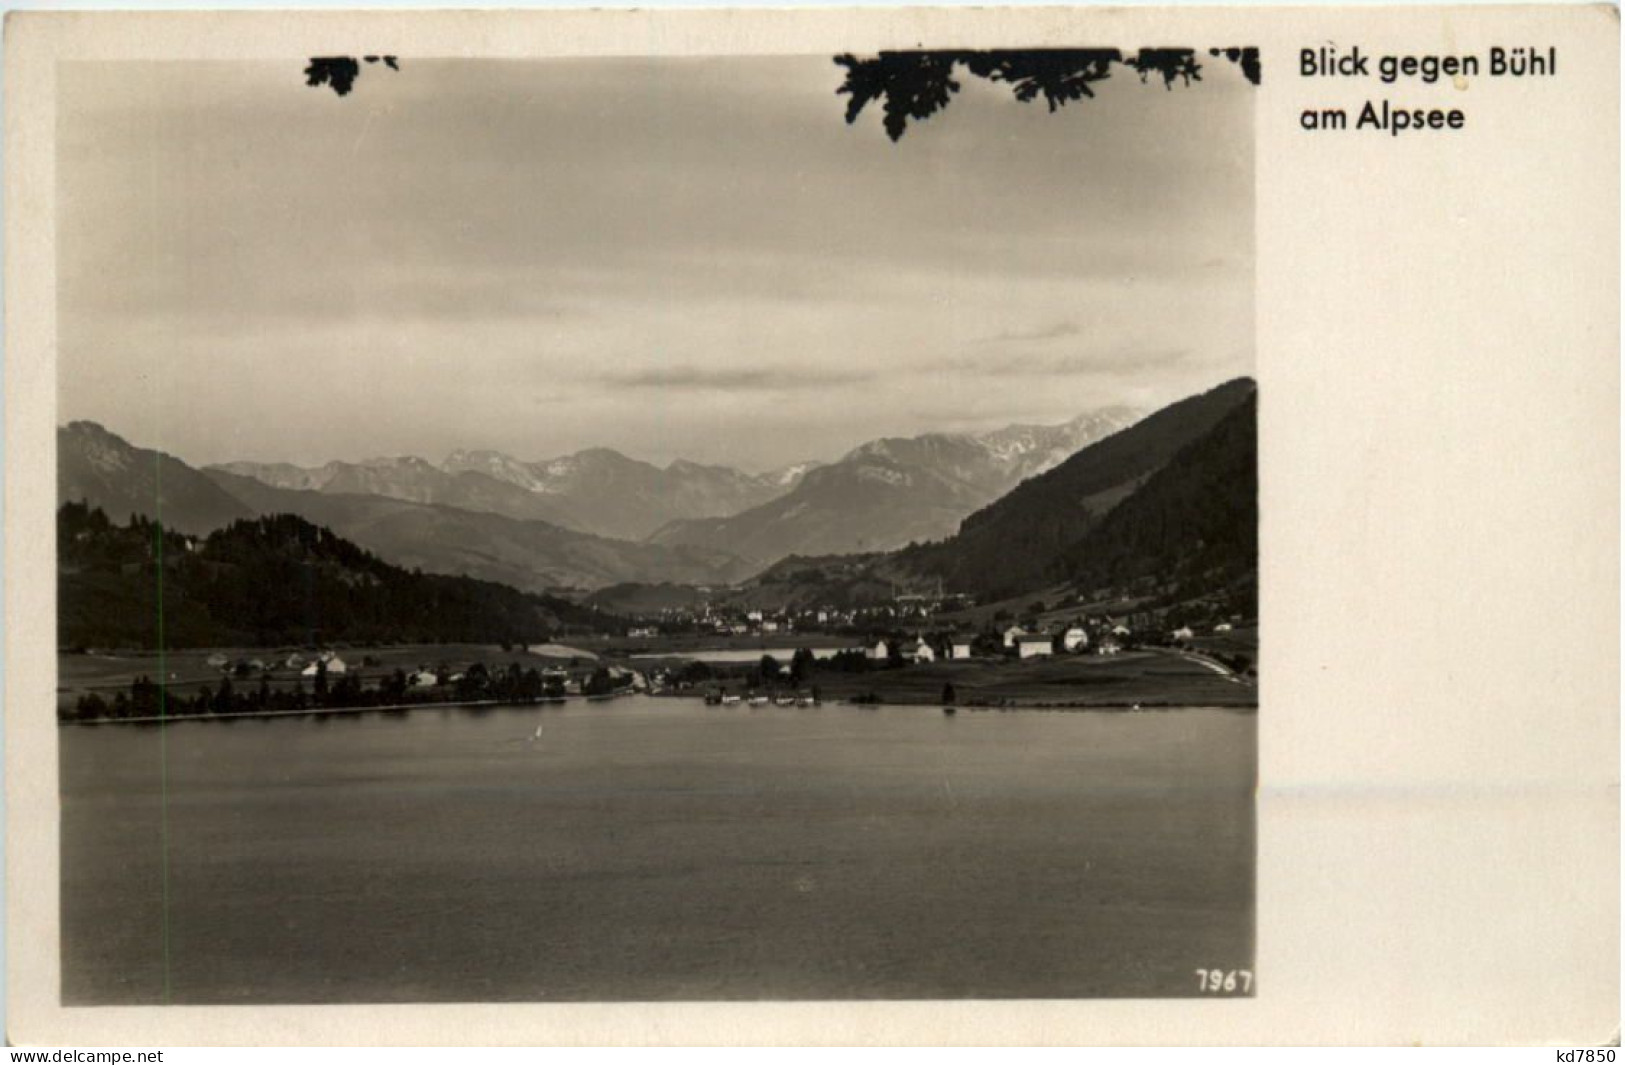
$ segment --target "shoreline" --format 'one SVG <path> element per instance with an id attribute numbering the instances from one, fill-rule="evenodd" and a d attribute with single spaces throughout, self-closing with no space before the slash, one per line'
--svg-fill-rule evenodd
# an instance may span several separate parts
<path id="1" fill-rule="evenodd" d="M 173 724 L 186 722 L 213 723 L 258 719 L 360 715 L 372 712 L 407 714 L 416 710 L 474 709 L 523 709 L 561 706 L 573 702 L 593 703 L 614 701 L 628 696 L 589 697 L 573 696 L 525 703 L 488 700 L 244 712 L 233 714 L 182 714 L 116 718 L 58 719 L 58 726 L 80 726 Z M 1140 713 L 1191 710 L 1217 710 L 1256 715 L 1258 704 L 1172 703 L 1014 703 L 1005 705 L 892 702 L 869 703 L 840 699 L 828 700 L 814 707 L 751 706 L 746 704 L 708 709 L 783 710 L 816 710 L 823 706 L 875 709 L 883 707 L 977 713 L 1006 713 L 1011 712 Z M 641 698 L 701 701 L 692 695 L 636 693 Z"/>
<path id="2" fill-rule="evenodd" d="M 79 719 L 58 719 L 58 724 L 92 726 L 111 724 L 164 724 L 190 721 L 210 722 L 287 717 L 313 717 L 364 714 L 371 711 L 408 713 L 414 710 L 441 709 L 464 709 L 477 707 L 500 708 L 518 708 L 552 706 L 568 702 L 567 698 L 522 703 L 498 700 L 485 700 L 342 707 L 257 711 L 227 714 L 175 714 L 132 717 L 103 717 Z"/>

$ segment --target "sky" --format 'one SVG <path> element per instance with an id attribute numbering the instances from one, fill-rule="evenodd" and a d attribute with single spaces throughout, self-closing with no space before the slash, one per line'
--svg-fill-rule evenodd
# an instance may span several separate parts
<path id="1" fill-rule="evenodd" d="M 1115 403 L 1150 409 L 1253 370 L 1253 89 L 1227 61 L 1206 61 L 1201 82 L 1169 90 L 1120 68 L 1088 99 L 1052 112 L 968 75 L 950 107 L 889 142 L 874 104 L 851 127 L 844 122 L 843 69 L 823 56 L 734 58 L 413 61 L 365 67 L 350 96 L 304 85 L 303 63 L 63 63 L 59 69 L 58 152 L 59 422 L 84 419 L 197 464 L 237 460 L 321 462 L 490 448 L 533 461 L 601 445 L 662 464 L 678 457 L 760 470 L 806 459 L 831 459 L 870 438 L 1057 422 Z"/>

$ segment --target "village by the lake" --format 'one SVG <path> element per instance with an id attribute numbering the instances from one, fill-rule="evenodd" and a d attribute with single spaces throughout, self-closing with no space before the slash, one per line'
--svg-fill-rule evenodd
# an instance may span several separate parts
<path id="1" fill-rule="evenodd" d="M 660 697 L 697 698 L 709 705 L 811 707 L 826 701 L 983 708 L 1149 709 L 1188 706 L 1256 707 L 1257 620 L 1238 616 L 1166 629 L 1158 616 L 1098 604 L 1091 614 L 1076 604 L 1047 609 L 1042 598 L 977 611 L 956 600 L 911 595 L 890 606 L 852 610 L 821 608 L 774 616 L 759 610 L 670 612 L 656 619 L 639 619 L 615 634 L 582 633 L 532 645 L 422 645 L 198 649 L 158 654 L 90 648 L 62 656 L 61 714 L 64 721 L 96 722 L 269 713 L 358 712 L 423 706 L 522 704 L 571 698 Z"/>

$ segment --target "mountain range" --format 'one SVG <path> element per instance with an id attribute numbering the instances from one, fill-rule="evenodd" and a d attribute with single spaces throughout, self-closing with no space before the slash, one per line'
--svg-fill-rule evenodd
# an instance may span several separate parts
<path id="1" fill-rule="evenodd" d="M 757 573 L 732 593 L 732 601 L 762 609 L 860 606 L 890 601 L 898 591 L 969 593 L 984 603 L 1053 588 L 1068 588 L 1083 600 L 1132 597 L 1164 605 L 1206 599 L 1223 605 L 1224 614 L 1256 612 L 1257 550 L 1256 385 L 1242 377 L 1164 408 L 1133 425 L 1093 443 L 965 518 L 953 535 L 889 552 L 790 555 Z M 595 602 L 604 609 L 626 610 L 639 602 L 635 589 L 619 588 L 603 592 Z"/>
<path id="2" fill-rule="evenodd" d="M 763 504 L 729 517 L 672 522 L 650 537 L 651 542 L 666 545 L 709 545 L 763 566 L 790 555 L 820 555 L 886 551 L 953 534 L 964 517 L 996 499 L 1027 478 L 1050 469 L 1084 447 L 1134 423 L 1138 413 L 1122 406 L 1089 413 L 1057 426 L 1017 425 L 981 434 L 932 433 L 910 438 L 882 438 L 860 445 L 834 463 L 807 472 L 794 488 Z"/>
<path id="3" fill-rule="evenodd" d="M 360 462 L 333 461 L 318 467 L 301 467 L 283 463 L 232 462 L 206 468 L 254 479 L 272 487 L 337 495 L 367 495 L 497 514 L 520 520 L 541 520 L 576 531 L 617 539 L 638 540 L 671 521 L 736 514 L 793 488 L 811 462 L 755 476 L 732 468 L 677 460 L 662 468 L 606 448 L 594 448 L 551 459 L 529 463 L 497 451 L 455 451 L 438 465 L 416 456 L 371 459 Z"/>
<path id="4" fill-rule="evenodd" d="M 1018 425 L 982 434 L 938 434 L 872 440 L 826 466 L 812 461 L 761 475 L 678 460 L 663 468 L 600 447 L 536 463 L 489 451 L 457 451 L 439 465 L 411 456 L 309 466 L 239 462 L 195 469 L 174 456 L 135 446 L 94 422 L 74 422 L 58 430 L 58 499 L 98 505 L 116 519 L 140 513 L 180 532 L 203 535 L 241 518 L 289 512 L 324 526 L 395 565 L 497 581 L 528 591 L 602 587 L 623 582 L 733 583 L 791 553 L 885 550 L 951 533 L 965 516 L 1088 443 L 1134 421 L 1133 411 L 1111 407 L 1057 426 Z"/>
<path id="5" fill-rule="evenodd" d="M 201 537 L 235 520 L 273 514 L 293 514 L 326 527 L 393 564 L 435 573 L 465 575 L 538 592 L 561 587 L 594 587 L 629 580 L 676 580 L 695 583 L 727 582 L 746 575 L 746 568 L 732 555 L 707 547 L 670 547 L 599 537 L 538 520 L 521 520 L 494 513 L 376 495 L 278 487 L 219 468 L 200 471 L 167 454 L 133 445 L 95 423 L 75 422 L 57 430 L 59 502 L 87 502 L 117 521 L 136 514 L 160 521 L 169 529 Z"/>

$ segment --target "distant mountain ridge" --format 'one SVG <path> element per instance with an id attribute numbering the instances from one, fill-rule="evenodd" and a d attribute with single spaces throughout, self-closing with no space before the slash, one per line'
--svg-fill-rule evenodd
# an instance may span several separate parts
<path id="1" fill-rule="evenodd" d="M 120 522 L 135 514 L 162 521 L 170 529 L 195 535 L 207 533 L 234 520 L 253 516 L 253 511 L 197 470 L 164 452 L 134 448 L 121 438 L 94 422 L 76 421 L 57 429 L 57 478 L 59 503 L 87 500 Z"/>
<path id="2" fill-rule="evenodd" d="M 371 459 L 360 462 L 333 461 L 315 468 L 282 463 L 230 462 L 206 468 L 255 479 L 271 487 L 336 494 L 360 494 L 486 512 L 520 520 L 542 520 L 574 530 L 619 539 L 641 539 L 668 521 L 730 514 L 754 506 L 794 487 L 811 462 L 756 476 L 730 468 L 677 460 L 662 468 L 603 447 L 531 463 L 497 451 L 453 451 L 439 466 L 416 456 Z"/>
<path id="3" fill-rule="evenodd" d="M 133 445 L 95 423 L 77 422 L 58 430 L 59 503 L 83 501 L 117 519 L 139 514 L 180 532 L 203 536 L 236 520 L 274 514 L 293 514 L 329 529 L 394 565 L 496 581 L 535 593 L 558 587 L 591 588 L 632 580 L 725 583 L 744 575 L 738 559 L 711 547 L 672 547 L 599 537 L 538 520 L 522 520 L 489 512 L 368 494 L 281 488 L 220 468 L 199 472 L 174 457 Z"/>
<path id="4" fill-rule="evenodd" d="M 808 462 L 759 476 L 678 459 L 663 469 L 602 447 L 531 464 L 494 451 L 453 452 L 442 466 L 411 456 L 301 467 L 283 463 L 230 463 L 199 471 L 170 456 L 135 447 L 99 426 L 81 422 L 59 430 L 59 489 L 62 501 L 83 499 L 114 514 L 147 514 L 160 505 L 168 527 L 201 535 L 241 518 L 288 512 L 325 526 L 393 564 L 498 581 L 533 592 L 561 588 L 595 589 L 623 583 L 733 584 L 789 556 L 879 555 L 915 543 L 944 540 L 1026 487 L 1136 420 L 1136 412 L 1116 406 L 1055 426 L 1015 425 L 983 433 L 936 433 L 871 440 L 826 466 Z M 726 517 L 669 520 L 644 541 L 581 532 L 581 526 L 636 528 L 663 512 L 696 513 L 765 495 L 769 500 Z M 906 576 L 919 560 L 911 555 L 899 571 Z M 1121 496 L 1137 485 L 1125 482 L 1115 487 Z"/>
<path id="5" fill-rule="evenodd" d="M 965 519 L 953 535 L 888 552 L 787 555 L 728 593 L 728 601 L 763 609 L 860 606 L 890 602 L 897 593 L 966 593 L 983 603 L 1064 587 L 1082 599 L 1129 596 L 1152 605 L 1207 603 L 1203 609 L 1226 616 L 1256 614 L 1257 560 L 1256 385 L 1242 377 L 1164 408 L 1129 427 L 1086 446 L 1059 465 L 1021 484 Z M 606 589 L 600 605 L 635 613 L 643 589 Z"/>
<path id="6" fill-rule="evenodd" d="M 1138 413 L 1123 406 L 1094 411 L 1057 426 L 1016 425 L 984 433 L 933 433 L 907 438 L 882 438 L 860 445 L 832 464 L 808 472 L 793 490 L 750 510 L 726 518 L 673 522 L 650 537 L 651 542 L 672 545 L 708 544 L 762 565 L 792 555 L 820 556 L 894 550 L 914 541 L 936 540 L 952 534 L 964 518 L 1023 481 L 1055 466 L 1083 447 L 1135 422 Z"/>
<path id="7" fill-rule="evenodd" d="M 540 520 L 573 527 L 573 516 L 566 501 L 556 501 L 478 471 L 448 472 L 414 456 L 379 458 L 353 463 L 336 461 L 311 469 L 284 463 L 233 462 L 204 468 L 205 474 L 218 471 L 251 478 L 266 485 L 282 489 L 352 495 L 359 494 L 494 513 L 521 520 Z"/>
<path id="8" fill-rule="evenodd" d="M 453 452 L 442 465 L 449 471 L 477 471 L 550 499 L 563 500 L 572 517 L 564 523 L 581 530 L 630 539 L 641 539 L 673 520 L 727 515 L 760 504 L 793 487 L 800 476 L 783 470 L 755 476 L 730 467 L 707 465 L 679 459 L 662 468 L 606 448 L 590 448 L 569 455 L 528 463 L 497 452 Z"/>
<path id="9" fill-rule="evenodd" d="M 541 461 L 525 461 L 495 450 L 457 450 L 438 464 L 411 455 L 304 467 L 283 463 L 233 462 L 207 468 L 254 479 L 276 488 L 350 495 L 369 495 L 538 521 L 606 537 L 726 551 L 765 564 L 794 551 L 820 553 L 887 549 L 951 533 L 960 519 L 1024 479 L 1055 465 L 1083 445 L 1134 420 L 1135 411 L 1112 406 L 1054 426 L 1018 424 L 982 433 L 942 433 L 880 438 L 857 446 L 835 463 L 802 462 L 760 474 L 679 459 L 661 467 L 600 446 Z M 762 513 L 736 521 L 761 507 Z"/>
<path id="10" fill-rule="evenodd" d="M 217 482 L 261 513 L 293 513 L 327 527 L 394 564 L 433 572 L 462 574 L 531 591 L 565 588 L 592 588 L 633 580 L 693 583 L 729 583 L 749 572 L 736 557 L 706 546 L 670 547 L 596 536 L 537 521 L 523 521 L 496 514 L 368 495 L 345 495 L 277 489 L 221 471 L 211 472 Z"/>

